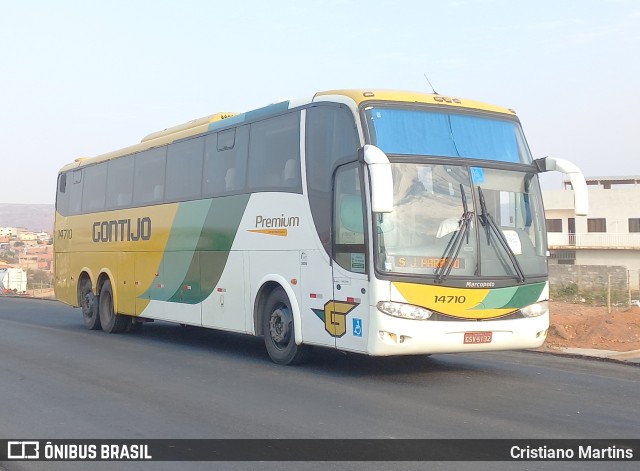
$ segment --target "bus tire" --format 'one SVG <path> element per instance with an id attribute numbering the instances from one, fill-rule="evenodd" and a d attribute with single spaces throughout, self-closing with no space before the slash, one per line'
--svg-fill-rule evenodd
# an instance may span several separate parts
<path id="1" fill-rule="evenodd" d="M 294 323 L 293 314 L 290 301 L 284 289 L 278 287 L 271 292 L 265 305 L 265 310 L 262 318 L 265 346 L 270 357 L 275 363 L 285 365 L 302 364 L 310 359 L 311 347 L 307 345 L 299 345 L 295 344 Z"/>
<path id="2" fill-rule="evenodd" d="M 109 280 L 106 280 L 103 284 L 99 296 L 98 311 L 99 313 L 100 323 L 104 332 L 111 333 L 118 333 L 123 332 L 131 321 L 129 317 L 115 313 L 113 303 L 113 297 L 111 284 Z"/>
<path id="3" fill-rule="evenodd" d="M 98 311 L 98 299 L 93 293 L 91 283 L 88 277 L 83 277 L 78 286 L 78 292 L 79 304 L 81 308 L 85 328 L 89 330 L 95 330 L 100 329 L 101 326 Z"/>

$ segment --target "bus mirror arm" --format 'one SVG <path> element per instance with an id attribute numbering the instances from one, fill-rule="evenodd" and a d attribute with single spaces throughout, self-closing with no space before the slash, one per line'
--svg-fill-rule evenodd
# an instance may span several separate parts
<path id="1" fill-rule="evenodd" d="M 363 159 L 369 170 L 371 186 L 371 201 L 372 211 L 376 213 L 389 213 L 393 211 L 393 181 L 391 167 L 389 160 L 385 153 L 380 149 L 372 145 L 365 145 L 363 149 Z"/>
<path id="2" fill-rule="evenodd" d="M 575 214 L 581 216 L 586 216 L 588 213 L 588 191 L 586 181 L 584 176 L 578 167 L 574 164 L 566 160 L 552 157 L 546 157 L 541 159 L 536 159 L 534 162 L 539 172 L 558 171 L 567 175 L 574 191 L 574 198 Z"/>

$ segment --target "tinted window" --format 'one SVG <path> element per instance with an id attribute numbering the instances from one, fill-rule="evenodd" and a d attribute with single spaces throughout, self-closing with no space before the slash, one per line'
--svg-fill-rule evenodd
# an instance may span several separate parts
<path id="1" fill-rule="evenodd" d="M 113 160 L 108 163 L 108 168 L 107 187 L 108 189 L 106 202 L 107 208 L 118 208 L 127 207 L 132 204 L 134 168 L 134 160 L 133 155 Z"/>
<path id="2" fill-rule="evenodd" d="M 305 159 L 309 200 L 315 226 L 326 251 L 330 253 L 331 197 L 331 180 L 333 169 L 336 163 L 342 161 L 356 161 L 359 142 L 353 114 L 347 108 L 332 106 L 317 106 L 306 110 L 306 155 Z"/>
<path id="3" fill-rule="evenodd" d="M 251 124 L 249 153 L 248 182 L 249 190 L 268 190 L 301 192 L 299 139 L 300 115 L 296 112 L 268 119 Z"/>
<path id="4" fill-rule="evenodd" d="M 69 199 L 69 193 L 67 190 L 67 174 L 65 173 L 59 175 L 58 180 L 58 186 L 56 200 L 56 209 L 60 214 L 64 215 L 68 215 Z"/>
<path id="5" fill-rule="evenodd" d="M 71 177 L 72 183 L 70 186 L 67 179 L 67 188 L 66 188 L 69 193 L 69 214 L 79 214 L 81 209 L 82 199 L 82 194 L 83 180 L 82 178 L 83 172 L 80 168 L 80 170 L 75 170 L 71 173 L 72 179 Z"/>
<path id="6" fill-rule="evenodd" d="M 473 115 L 467 115 L 418 109 L 372 107 L 365 110 L 366 116 L 373 143 L 387 153 L 413 155 L 427 155 L 470 158 L 519 163 L 531 163 L 531 157 L 525 143 L 523 134 L 517 122 Z"/>
<path id="7" fill-rule="evenodd" d="M 229 150 L 233 148 L 235 144 L 236 128 L 218 132 L 217 135 L 217 150 L 222 151 Z"/>
<path id="8" fill-rule="evenodd" d="M 104 210 L 105 205 L 107 170 L 107 166 L 103 164 L 97 164 L 85 168 L 84 173 L 85 184 L 84 184 L 82 204 L 82 212 L 94 212 Z"/>
<path id="9" fill-rule="evenodd" d="M 162 202 L 164 195 L 165 167 L 166 159 L 166 147 L 162 147 L 145 151 L 135 155 L 135 167 L 134 186 L 133 201 L 134 205 L 141 205 Z"/>
<path id="10" fill-rule="evenodd" d="M 364 219 L 359 171 L 358 166 L 350 165 L 345 167 L 341 167 L 336 173 L 335 192 L 334 225 L 335 235 L 334 256 L 337 263 L 342 267 L 352 272 L 365 273 L 366 269 L 366 256 L 364 230 Z"/>
<path id="11" fill-rule="evenodd" d="M 204 144 L 204 138 L 200 137 L 168 145 L 166 185 L 165 197 L 167 201 L 176 201 L 193 199 L 200 196 L 201 191 L 202 167 Z"/>
<path id="12" fill-rule="evenodd" d="M 249 125 L 208 135 L 205 140 L 205 150 L 203 176 L 203 194 L 208 196 L 233 193 L 243 191 L 245 186 L 246 165 L 248 146 Z"/>

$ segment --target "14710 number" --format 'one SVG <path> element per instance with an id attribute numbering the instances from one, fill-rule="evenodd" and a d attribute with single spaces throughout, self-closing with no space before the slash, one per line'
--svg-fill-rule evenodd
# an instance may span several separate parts
<path id="1" fill-rule="evenodd" d="M 435 303 L 449 303 L 447 304 L 454 303 L 461 304 L 466 302 L 466 296 L 462 295 L 456 296 L 451 295 L 447 296 L 437 296 L 436 294 L 435 299 Z"/>

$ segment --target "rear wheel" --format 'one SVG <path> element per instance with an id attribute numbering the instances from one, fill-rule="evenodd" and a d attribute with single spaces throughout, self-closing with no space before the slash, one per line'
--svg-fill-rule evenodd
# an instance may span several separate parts
<path id="1" fill-rule="evenodd" d="M 111 333 L 119 333 L 125 331 L 132 321 L 128 316 L 118 314 L 114 312 L 112 288 L 109 280 L 106 280 L 102 286 L 99 297 L 99 305 L 98 310 L 100 323 L 104 332 Z"/>
<path id="2" fill-rule="evenodd" d="M 84 277 L 80 282 L 78 286 L 78 293 L 79 303 L 82 311 L 83 321 L 86 328 L 90 330 L 96 330 L 101 327 L 100 320 L 98 313 L 98 300 L 92 290 L 91 282 L 88 278 Z"/>
<path id="3" fill-rule="evenodd" d="M 300 364 L 308 361 L 311 353 L 311 347 L 306 345 L 296 345 L 294 331 L 294 320 L 290 302 L 285 292 L 282 288 L 277 288 L 270 294 L 265 306 L 265 311 L 262 318 L 265 344 L 268 354 L 275 363 L 286 365 L 295 364 Z"/>

